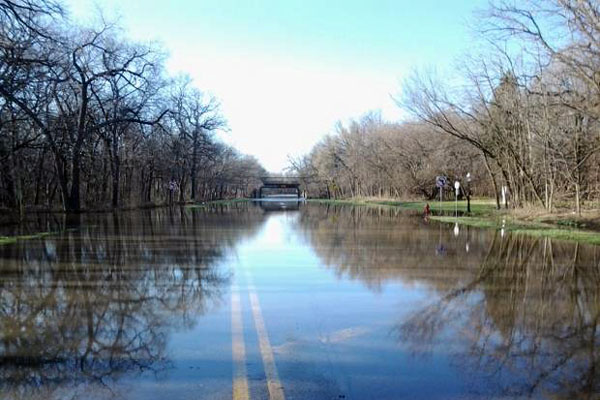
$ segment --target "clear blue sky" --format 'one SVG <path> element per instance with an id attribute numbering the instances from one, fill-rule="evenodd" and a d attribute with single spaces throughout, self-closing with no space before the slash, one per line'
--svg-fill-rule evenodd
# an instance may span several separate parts
<path id="1" fill-rule="evenodd" d="M 97 8 L 101 8 L 110 20 L 117 16 L 132 40 L 158 40 L 171 55 L 167 66 L 171 72 L 188 72 L 199 88 L 218 97 L 232 131 L 220 134 L 223 140 L 236 146 L 240 151 L 254 155 L 271 171 L 279 171 L 287 165 L 287 155 L 295 156 L 306 152 L 324 135 L 332 131 L 336 121 L 359 117 L 369 110 L 381 110 L 383 117 L 394 121 L 403 117 L 389 96 L 398 93 L 401 80 L 415 67 L 432 66 L 441 70 L 446 69 L 470 47 L 471 34 L 464 24 L 473 17 L 473 10 L 486 6 L 486 0 L 456 1 L 447 0 L 387 1 L 268 0 L 264 1 L 146 0 L 67 0 L 74 20 L 92 20 Z"/>

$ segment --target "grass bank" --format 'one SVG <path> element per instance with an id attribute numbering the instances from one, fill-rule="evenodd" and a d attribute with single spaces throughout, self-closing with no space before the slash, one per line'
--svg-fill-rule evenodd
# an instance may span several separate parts
<path id="1" fill-rule="evenodd" d="M 559 225 L 536 222 L 525 221 L 508 217 L 504 218 L 480 217 L 475 217 L 463 216 L 459 217 L 439 216 L 432 216 L 430 219 L 452 224 L 457 223 L 463 225 L 501 230 L 502 228 L 506 232 L 520 233 L 538 237 L 546 237 L 564 240 L 568 240 L 600 245 L 600 232 L 572 228 L 568 228 Z"/>
<path id="2" fill-rule="evenodd" d="M 432 214 L 440 213 L 441 212 L 445 214 L 454 213 L 456 208 L 461 215 L 467 211 L 467 201 L 459 201 L 456 205 L 454 201 L 446 201 L 442 202 L 436 201 L 429 202 L 423 201 L 404 201 L 394 200 L 362 199 L 334 200 L 326 199 L 310 199 L 309 202 L 313 202 L 326 204 L 353 205 L 364 205 L 387 206 L 395 207 L 408 210 L 423 212 L 426 204 L 429 203 Z M 478 216 L 487 215 L 497 211 L 493 201 L 485 199 L 477 199 L 471 201 L 471 216 Z"/>
<path id="3" fill-rule="evenodd" d="M 600 245 L 600 216 L 596 213 L 590 213 L 586 216 L 579 218 L 574 217 L 571 213 L 562 213 L 551 214 L 529 210 L 497 210 L 493 200 L 485 199 L 473 199 L 471 203 L 471 213 L 466 213 L 467 206 L 466 201 L 458 201 L 458 217 L 453 215 L 456 205 L 453 201 L 440 202 L 436 201 L 429 202 L 431 211 L 430 219 L 444 223 L 467 225 L 475 227 L 494 229 L 540 237 L 545 237 Z M 407 201 L 368 199 L 344 200 L 315 200 L 308 201 L 329 204 L 379 206 L 386 206 L 415 211 L 422 212 L 427 202 L 423 201 Z"/>
<path id="4" fill-rule="evenodd" d="M 10 244 L 25 240 L 37 239 L 56 234 L 61 233 L 58 231 L 54 232 L 41 232 L 28 235 L 8 236 L 0 236 L 0 245 Z"/>

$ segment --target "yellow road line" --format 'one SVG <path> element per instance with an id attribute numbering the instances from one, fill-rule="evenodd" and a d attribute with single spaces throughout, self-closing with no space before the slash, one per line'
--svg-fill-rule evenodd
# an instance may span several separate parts
<path id="1" fill-rule="evenodd" d="M 272 349 L 265 324 L 262 314 L 257 294 L 249 271 L 246 272 L 248 283 L 249 295 L 252 312 L 259 341 L 259 346 L 267 380 L 267 384 L 270 400 L 285 400 L 283 388 L 279 379 Z"/>
<path id="2" fill-rule="evenodd" d="M 231 290 L 231 319 L 232 341 L 232 352 L 234 365 L 233 372 L 233 400 L 249 400 L 249 393 L 246 366 L 246 356 L 244 340 L 242 315 L 240 295 L 237 286 L 233 286 Z"/>

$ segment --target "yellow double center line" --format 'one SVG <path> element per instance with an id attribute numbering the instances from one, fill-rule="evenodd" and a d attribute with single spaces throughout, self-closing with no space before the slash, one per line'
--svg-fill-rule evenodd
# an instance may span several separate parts
<path id="1" fill-rule="evenodd" d="M 258 336 L 259 346 L 267 381 L 267 386 L 270 400 L 285 400 L 285 395 L 278 374 L 271 345 L 254 284 L 250 273 L 246 270 L 246 276 L 248 283 L 248 290 L 251 308 L 253 316 L 255 328 Z M 238 287 L 232 287 L 232 345 L 234 366 L 233 387 L 233 400 L 249 400 L 249 395 L 246 366 L 241 304 Z"/>
<path id="2" fill-rule="evenodd" d="M 234 285 L 231 290 L 231 318 L 232 340 L 232 353 L 234 366 L 233 379 L 233 400 L 249 400 L 249 393 L 246 366 L 246 357 L 243 327 L 241 303 L 239 288 Z"/>

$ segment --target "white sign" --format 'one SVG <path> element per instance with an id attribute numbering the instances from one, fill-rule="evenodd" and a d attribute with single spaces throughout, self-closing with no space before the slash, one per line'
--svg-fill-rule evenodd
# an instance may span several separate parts
<path id="1" fill-rule="evenodd" d="M 440 188 L 441 188 L 445 187 L 447 182 L 447 178 L 444 176 L 437 176 L 436 179 L 436 186 Z"/>

